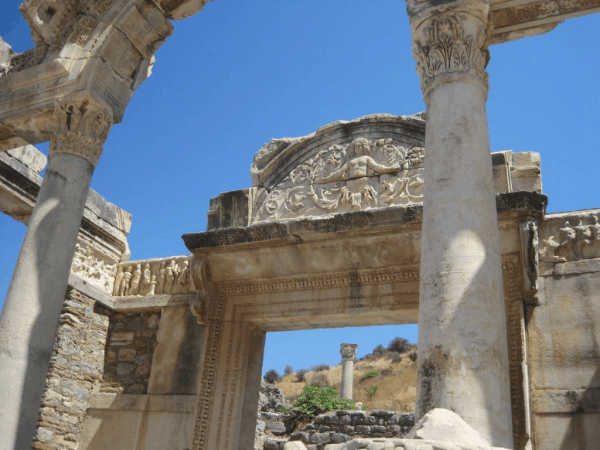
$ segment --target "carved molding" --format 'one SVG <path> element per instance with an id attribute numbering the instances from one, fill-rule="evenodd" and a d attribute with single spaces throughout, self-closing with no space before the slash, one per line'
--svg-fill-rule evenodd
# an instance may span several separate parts
<path id="1" fill-rule="evenodd" d="M 539 237 L 537 224 L 536 220 L 531 219 L 520 224 L 519 226 L 524 264 L 523 268 L 525 276 L 524 279 L 524 293 L 528 304 L 537 304 L 539 269 Z"/>
<path id="2" fill-rule="evenodd" d="M 192 313 L 196 318 L 199 325 L 207 325 L 209 318 L 211 295 L 210 296 L 211 278 L 211 274 L 207 258 L 202 258 L 198 259 L 192 259 L 192 275 L 196 291 L 196 296 L 189 306 Z"/>
<path id="3" fill-rule="evenodd" d="M 488 30 L 486 25 L 475 17 L 467 13 L 451 13 L 437 14 L 420 24 L 417 30 L 413 35 L 413 56 L 416 61 L 416 69 L 421 79 L 421 88 L 425 99 L 430 90 L 438 84 L 460 78 L 466 78 L 478 82 L 488 92 L 488 75 L 485 69 L 489 60 L 488 41 Z"/>
<path id="4" fill-rule="evenodd" d="M 522 283 L 522 272 L 520 258 L 516 255 L 506 255 L 502 257 L 505 304 L 506 309 L 511 397 L 512 421 L 514 444 L 516 450 L 524 450 L 531 438 L 531 430 L 528 395 L 529 391 L 526 343 L 526 335 L 522 293 L 520 287 Z"/>
<path id="5" fill-rule="evenodd" d="M 55 154 L 66 153 L 85 159 L 95 166 L 100 158 L 102 151 L 102 147 L 107 138 L 113 122 L 112 112 L 108 106 L 99 104 L 90 95 L 77 99 L 56 99 L 54 115 L 56 130 L 51 137 L 49 153 L 51 157 Z"/>
<path id="6" fill-rule="evenodd" d="M 283 180 L 260 201 L 256 208 L 257 212 L 252 219 L 253 223 L 281 221 L 297 218 L 318 216 L 399 205 L 409 205 L 422 202 L 423 186 L 423 162 L 425 155 L 424 149 L 420 147 L 405 145 L 391 138 L 372 140 L 360 137 L 345 145 L 333 145 L 320 151 L 307 160 L 299 162 Z"/>
<path id="7" fill-rule="evenodd" d="M 284 277 L 273 279 L 229 282 L 220 284 L 219 289 L 228 296 L 235 296 L 261 293 L 298 291 L 357 285 L 370 285 L 382 283 L 392 283 L 413 281 L 418 282 L 420 278 L 420 266 L 392 266 L 384 268 L 354 271 L 354 273 L 345 272 L 329 273 L 321 275 L 313 275 L 293 277 Z"/>

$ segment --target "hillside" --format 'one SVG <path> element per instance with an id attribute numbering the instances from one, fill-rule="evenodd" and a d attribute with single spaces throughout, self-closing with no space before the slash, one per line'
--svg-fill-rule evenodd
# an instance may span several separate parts
<path id="1" fill-rule="evenodd" d="M 399 412 L 413 412 L 415 408 L 417 372 L 417 364 L 408 355 L 417 351 L 413 347 L 400 353 L 388 351 L 379 346 L 374 352 L 363 359 L 354 362 L 354 399 L 358 402 L 362 402 L 368 410 L 395 410 Z M 292 402 L 302 393 L 304 386 L 313 384 L 321 386 L 334 386 L 340 393 L 341 379 L 341 365 L 331 366 L 322 365 L 314 367 L 303 376 L 306 381 L 298 381 L 298 374 L 294 372 L 284 375 L 274 383 L 282 392 L 286 398 Z M 369 396 L 365 390 L 372 386 L 378 387 L 375 395 Z M 363 379 L 364 376 L 371 372 L 379 372 L 379 375 Z"/>

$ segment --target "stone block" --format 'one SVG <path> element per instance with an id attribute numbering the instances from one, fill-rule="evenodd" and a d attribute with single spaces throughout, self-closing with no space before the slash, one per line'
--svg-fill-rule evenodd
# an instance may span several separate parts
<path id="1" fill-rule="evenodd" d="M 282 435 L 286 433 L 286 430 L 284 424 L 280 422 L 266 422 L 266 431 L 268 431 L 272 433 L 277 436 Z"/>
<path id="2" fill-rule="evenodd" d="M 117 366 L 117 375 L 121 376 L 130 374 L 134 369 L 134 368 L 133 364 L 127 363 L 119 363 Z"/>
<path id="3" fill-rule="evenodd" d="M 381 410 L 375 410 L 370 412 L 371 415 L 374 416 L 384 417 L 385 418 L 390 417 L 394 414 L 393 411 Z"/>
<path id="4" fill-rule="evenodd" d="M 346 416 L 351 414 L 351 411 L 349 410 L 337 410 L 336 413 L 337 416 Z"/>
<path id="5" fill-rule="evenodd" d="M 342 425 L 347 425 L 352 423 L 352 419 L 351 419 L 350 415 L 345 415 L 340 417 L 340 422 L 338 422 Z"/>
<path id="6" fill-rule="evenodd" d="M 389 425 L 398 425 L 400 422 L 400 416 L 396 414 L 395 414 L 388 418 L 387 423 Z"/>
<path id="7" fill-rule="evenodd" d="M 363 434 L 367 434 L 371 433 L 371 427 L 367 425 L 358 425 L 355 427 L 357 432 Z"/>
<path id="8" fill-rule="evenodd" d="M 311 436 L 311 442 L 314 444 L 325 444 L 331 442 L 330 434 L 331 433 L 328 432 L 324 433 L 316 433 Z"/>
<path id="9" fill-rule="evenodd" d="M 330 414 L 325 414 L 324 419 L 325 423 L 332 424 L 339 424 L 340 422 L 340 418 L 335 414 L 334 414 L 328 413 Z"/>
<path id="10" fill-rule="evenodd" d="M 375 425 L 376 426 L 372 426 L 371 429 L 373 433 L 380 433 L 382 434 L 386 432 L 386 428 L 385 426 Z"/>
<path id="11" fill-rule="evenodd" d="M 321 425 L 318 430 L 319 430 L 320 434 L 321 433 L 329 432 L 331 429 L 332 428 L 328 425 Z"/>
<path id="12" fill-rule="evenodd" d="M 257 431 L 262 432 L 264 432 L 266 429 L 266 425 L 264 421 L 260 420 L 258 420 L 257 423 Z"/>
<path id="13" fill-rule="evenodd" d="M 342 428 L 343 432 L 347 434 L 354 434 L 355 432 L 355 427 L 354 427 L 350 425 L 344 425 Z"/>
<path id="14" fill-rule="evenodd" d="M 283 450 L 306 450 L 306 446 L 302 442 L 298 441 L 292 441 L 285 443 L 283 447 Z"/>
<path id="15" fill-rule="evenodd" d="M 349 435 L 340 433 L 331 433 L 330 438 L 331 438 L 331 442 L 336 443 L 342 443 L 351 440 L 351 438 Z"/>
<path id="16" fill-rule="evenodd" d="M 399 424 L 403 426 L 410 426 L 410 427 L 414 426 L 415 422 L 415 417 L 414 413 L 403 413 L 400 415 L 400 419 Z"/>
<path id="17" fill-rule="evenodd" d="M 128 362 L 133 362 L 136 354 L 136 350 L 129 348 L 123 348 L 125 349 L 120 349 L 118 353 L 118 359 L 119 361 Z"/>
<path id="18" fill-rule="evenodd" d="M 388 425 L 387 427 L 387 431 L 396 435 L 402 432 L 402 427 L 398 425 Z"/>
<path id="19" fill-rule="evenodd" d="M 291 434 L 290 439 L 292 441 L 301 441 L 304 443 L 309 443 L 311 442 L 310 438 L 310 434 L 306 432 L 296 432 Z"/>

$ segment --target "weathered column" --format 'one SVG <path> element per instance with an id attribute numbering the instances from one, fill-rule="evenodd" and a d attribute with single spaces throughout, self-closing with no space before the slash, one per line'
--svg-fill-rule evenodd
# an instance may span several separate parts
<path id="1" fill-rule="evenodd" d="M 424 208 L 422 236 L 417 403 L 417 416 L 421 417 L 436 406 L 455 411 L 495 446 L 512 447 L 509 375 L 505 311 L 502 288 L 501 260 L 486 111 L 488 79 L 485 69 L 489 58 L 487 49 L 489 5 L 485 0 L 442 2 L 407 0 L 413 39 L 413 51 L 427 108 Z"/>
<path id="2" fill-rule="evenodd" d="M 56 102 L 54 117 L 56 121 L 56 134 L 51 137 L 49 162 L 19 255 L 0 321 L 0 425 L 0 449 L 30 449 L 58 321 L 65 295 L 69 273 L 88 192 L 90 180 L 112 123 L 112 112 L 107 105 L 88 96 Z"/>
<path id="3" fill-rule="evenodd" d="M 353 399 L 353 382 L 354 360 L 357 350 L 358 344 L 354 344 L 342 343 L 340 349 L 340 353 L 342 356 L 342 373 L 340 399 Z"/>

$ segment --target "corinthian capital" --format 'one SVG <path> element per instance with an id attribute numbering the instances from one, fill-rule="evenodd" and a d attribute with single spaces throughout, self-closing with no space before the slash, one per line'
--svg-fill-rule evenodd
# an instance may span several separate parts
<path id="1" fill-rule="evenodd" d="M 416 61 L 416 68 L 421 80 L 422 93 L 425 100 L 432 89 L 446 82 L 458 80 L 477 82 L 487 93 L 488 87 L 488 75 L 485 69 L 489 60 L 488 44 L 489 38 L 489 4 L 484 0 L 450 2 L 434 8 L 418 7 L 418 4 L 429 3 L 416 0 L 411 0 L 408 10 L 411 23 L 413 56 Z"/>
<path id="2" fill-rule="evenodd" d="M 94 99 L 91 95 L 81 97 L 56 99 L 54 112 L 55 126 L 55 134 L 51 137 L 50 156 L 59 153 L 68 153 L 85 159 L 96 166 L 102 152 L 102 147 L 108 136 L 113 120 L 111 108 L 103 102 Z"/>
<path id="3" fill-rule="evenodd" d="M 340 349 L 340 354 L 342 355 L 342 359 L 345 360 L 354 360 L 355 357 L 357 352 L 357 348 L 358 344 L 354 344 L 342 343 Z"/>

